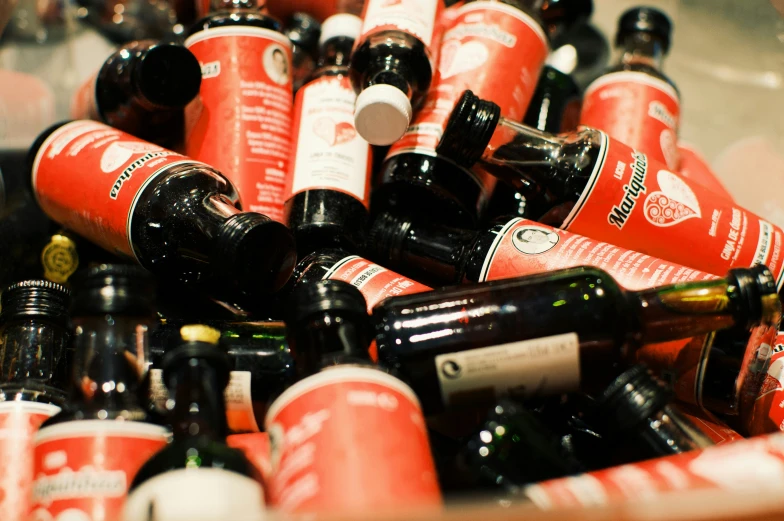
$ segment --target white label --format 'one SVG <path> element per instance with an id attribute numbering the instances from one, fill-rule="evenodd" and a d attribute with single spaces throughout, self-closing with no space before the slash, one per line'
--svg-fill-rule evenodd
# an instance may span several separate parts
<path id="1" fill-rule="evenodd" d="M 336 189 L 347 193 L 365 203 L 369 170 L 369 145 L 355 130 L 353 118 L 356 95 L 348 79 L 331 78 L 312 82 L 303 88 L 300 97 L 301 108 L 295 158 L 292 165 L 293 177 L 292 194 L 311 189 L 319 188 Z"/>
<path id="2" fill-rule="evenodd" d="M 580 382 L 579 353 L 579 340 L 576 333 L 558 335 L 435 356 L 436 369 L 445 405 L 460 401 L 459 395 L 492 389 L 497 397 L 507 392 L 526 397 L 546 392 L 550 394 L 577 390 Z"/>
<path id="3" fill-rule="evenodd" d="M 196 521 L 241 520 L 255 521 L 263 518 L 264 497 L 261 485 L 253 479 L 234 472 L 216 468 L 195 468 L 170 471 L 146 481 L 128 495 L 125 506 L 124 521 Z"/>
<path id="4" fill-rule="evenodd" d="M 366 35 L 376 28 L 390 26 L 411 34 L 420 39 L 428 48 L 431 44 L 435 26 L 437 10 L 440 0 L 367 0 L 362 29 L 362 35 Z"/>
<path id="5" fill-rule="evenodd" d="M 237 432 L 258 432 L 259 428 L 255 419 L 251 391 L 251 373 L 247 371 L 231 371 L 229 382 L 224 392 L 224 396 L 228 425 L 231 430 Z M 150 384 L 151 398 L 156 407 L 162 411 L 167 409 L 166 403 L 169 398 L 168 390 L 163 381 L 161 369 L 150 369 Z"/>

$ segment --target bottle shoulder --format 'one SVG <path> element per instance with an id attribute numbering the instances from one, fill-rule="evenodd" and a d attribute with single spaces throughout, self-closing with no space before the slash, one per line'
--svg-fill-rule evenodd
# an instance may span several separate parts
<path id="1" fill-rule="evenodd" d="M 241 11 L 237 12 L 227 11 L 225 12 L 219 12 L 203 18 L 195 23 L 187 34 L 188 37 L 199 32 L 199 31 L 222 27 L 239 26 L 247 26 L 268 29 L 282 33 L 282 25 L 277 19 L 259 12 L 249 11 Z"/>
<path id="2" fill-rule="evenodd" d="M 676 84 L 670 78 L 657 68 L 645 63 L 621 63 L 609 68 L 605 73 L 605 75 L 620 72 L 634 72 L 643 73 L 659 80 L 663 81 L 672 87 L 680 97 L 680 92 L 678 89 Z"/>

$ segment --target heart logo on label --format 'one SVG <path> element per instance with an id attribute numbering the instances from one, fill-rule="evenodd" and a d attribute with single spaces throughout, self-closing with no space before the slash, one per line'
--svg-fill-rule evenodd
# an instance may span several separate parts
<path id="1" fill-rule="evenodd" d="M 324 140 L 329 146 L 333 146 L 349 142 L 356 136 L 356 131 L 353 125 L 347 121 L 336 123 L 330 117 L 322 117 L 315 121 L 313 125 L 313 133 Z"/>
<path id="2" fill-rule="evenodd" d="M 488 59 L 490 54 L 488 49 L 483 43 L 476 41 L 471 41 L 464 44 L 460 44 L 456 42 L 449 42 L 442 47 L 442 58 L 439 69 L 442 78 L 446 79 L 456 75 L 476 69 L 485 64 Z"/>
<path id="3" fill-rule="evenodd" d="M 160 147 L 152 144 L 132 142 L 114 142 L 103 152 L 100 163 L 101 169 L 104 173 L 109 173 L 116 170 L 125 164 L 135 154 L 139 154 L 151 152 L 155 152 L 164 150 Z"/>
<path id="4" fill-rule="evenodd" d="M 660 190 L 651 193 L 646 197 L 644 205 L 644 213 L 646 218 L 651 224 L 661 227 L 669 227 L 691 218 L 701 218 L 701 212 L 697 198 L 693 191 L 681 178 L 666 170 L 661 170 L 656 174 Z"/>

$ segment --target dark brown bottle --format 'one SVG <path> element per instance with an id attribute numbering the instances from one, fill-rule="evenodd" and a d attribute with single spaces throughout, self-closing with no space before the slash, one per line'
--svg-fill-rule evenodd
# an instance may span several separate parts
<path id="1" fill-rule="evenodd" d="M 680 97 L 676 86 L 662 71 L 663 60 L 670 48 L 672 25 L 665 12 L 649 7 L 636 7 L 625 12 L 620 19 L 615 43 L 620 55 L 615 65 L 586 88 L 585 98 L 580 121 L 581 125 L 603 130 L 613 137 L 672 169 L 679 168 L 677 144 L 680 112 Z"/>
<path id="2" fill-rule="evenodd" d="M 296 95 L 294 114 L 294 145 L 289 163 L 288 186 L 284 211 L 287 224 L 294 234 L 300 258 L 321 248 L 337 247 L 356 252 L 363 246 L 367 226 L 372 155 L 370 145 L 356 132 L 350 110 L 357 99 L 349 78 L 349 60 L 354 42 L 361 28 L 361 19 L 351 14 L 339 14 L 326 19 L 323 26 L 318 67 L 313 76 Z"/>
<path id="3" fill-rule="evenodd" d="M 579 388 L 590 393 L 604 388 L 618 373 L 618 364 L 633 363 L 635 352 L 644 345 L 691 337 L 736 325 L 747 329 L 782 313 L 770 270 L 760 267 L 732 270 L 725 279 L 677 284 L 632 292 L 624 290 L 606 273 L 596 268 L 574 268 L 514 279 L 445 288 L 426 293 L 388 299 L 373 309 L 379 360 L 413 386 L 426 412 L 492 401 L 500 392 L 523 397 L 562 393 Z"/>
<path id="4" fill-rule="evenodd" d="M 154 283 L 149 273 L 137 266 L 101 265 L 82 274 L 75 280 L 71 311 L 73 330 L 74 361 L 69 387 L 70 396 L 67 408 L 45 422 L 36 438 L 35 455 L 35 484 L 40 493 L 34 495 L 33 511 L 55 517 L 64 511 L 88 517 L 88 513 L 103 512 L 106 520 L 120 518 L 124 493 L 104 494 L 92 487 L 79 487 L 74 484 L 104 482 L 109 487 L 117 487 L 118 479 L 125 485 L 148 458 L 166 444 L 167 430 L 150 422 L 142 382 L 149 363 L 149 330 L 156 324 L 151 306 L 155 296 Z M 66 456 L 62 463 L 72 470 L 61 486 L 76 492 L 62 495 L 57 487 L 49 488 L 45 485 L 58 474 L 62 466 L 42 464 L 58 452 Z"/>
<path id="5" fill-rule="evenodd" d="M 655 458 L 705 448 L 715 443 L 703 433 L 671 402 L 673 395 L 644 365 L 636 365 L 623 373 L 597 396 L 591 422 L 601 434 L 606 443 L 613 447 L 615 459 L 607 462 L 606 466 Z"/>
<path id="6" fill-rule="evenodd" d="M 89 79 L 76 93 L 71 108 L 71 118 L 76 119 L 94 119 L 151 142 L 170 147 L 180 146 L 184 135 L 184 107 L 198 95 L 201 82 L 201 68 L 198 61 L 189 50 L 179 45 L 148 40 L 143 40 L 126 44 L 106 60 L 95 76 Z"/>
<path id="7" fill-rule="evenodd" d="M 317 20 L 305 12 L 296 12 L 284 21 L 284 34 L 291 40 L 292 44 L 293 87 L 295 94 L 308 80 L 316 67 L 319 51 L 319 39 L 321 27 Z"/>
<path id="8" fill-rule="evenodd" d="M 779 286 L 784 285 L 784 259 L 774 253 L 784 247 L 784 231 L 707 189 L 668 170 L 666 166 L 612 138 L 602 131 L 587 129 L 558 136 L 544 133 L 500 116 L 500 108 L 493 103 L 481 100 L 467 90 L 453 112 L 438 151 L 466 167 L 481 162 L 482 168 L 506 180 L 529 196 L 543 202 L 548 211 L 532 219 L 575 233 L 718 275 L 731 268 L 768 262 Z"/>
<path id="9" fill-rule="evenodd" d="M 76 121 L 47 130 L 33 146 L 33 188 L 40 205 L 50 218 L 115 254 L 132 259 L 164 279 L 202 288 L 216 298 L 240 299 L 273 291 L 283 286 L 295 264 L 294 244 L 290 232 L 282 225 L 261 214 L 240 211 L 235 187 L 214 169 L 96 122 Z M 84 147 L 84 142 L 98 140 L 91 147 Z M 81 187 L 77 192 L 70 188 L 77 185 Z"/>
<path id="10" fill-rule="evenodd" d="M 260 515 L 264 502 L 260 473 L 240 450 L 231 448 L 225 443 L 228 432 L 223 393 L 229 381 L 229 359 L 217 346 L 219 332 L 204 325 L 183 326 L 180 346 L 168 353 L 163 360 L 164 379 L 174 403 L 168 407 L 167 422 L 172 426 L 173 441 L 155 454 L 141 467 L 130 485 L 122 519 L 129 521 L 143 521 L 152 518 L 162 521 L 186 518 L 196 520 L 229 519 Z M 189 500 L 183 501 L 182 491 L 203 490 L 202 494 L 188 494 Z M 218 501 L 207 492 L 211 489 L 220 490 L 222 499 Z"/>
<path id="11" fill-rule="evenodd" d="M 68 316 L 69 292 L 65 287 L 43 280 L 29 280 L 16 283 L 4 289 L 0 298 L 1 307 L 0 316 L 0 422 L 3 426 L 3 435 L 0 439 L 0 459 L 3 463 L 3 475 L 11 479 L 10 486 L 3 487 L 3 494 L 0 498 L 0 509 L 5 520 L 20 521 L 28 514 L 32 495 L 33 471 L 32 455 L 36 430 L 46 419 L 59 412 L 65 401 L 67 368 L 70 362 Z"/>

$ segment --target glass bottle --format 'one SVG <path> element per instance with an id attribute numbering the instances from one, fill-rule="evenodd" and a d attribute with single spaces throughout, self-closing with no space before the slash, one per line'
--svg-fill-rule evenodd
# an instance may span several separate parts
<path id="1" fill-rule="evenodd" d="M 142 40 L 126 44 L 108 58 L 93 77 L 87 80 L 76 93 L 71 108 L 71 118 L 76 119 L 94 119 L 151 142 L 172 148 L 181 146 L 184 135 L 184 107 L 198 95 L 202 77 L 201 66 L 192 53 L 182 46 L 171 43 L 161 43 L 151 40 Z"/>
<path id="2" fill-rule="evenodd" d="M 240 211 L 235 187 L 222 175 L 208 166 L 146 142 L 97 122 L 75 121 L 45 131 L 33 146 L 33 187 L 38 203 L 49 217 L 114 254 L 134 260 L 166 280 L 199 287 L 216 298 L 254 300 L 255 296 L 273 291 L 284 285 L 296 263 L 293 239 L 287 228 L 262 214 Z M 75 184 L 81 187 L 76 192 L 70 188 Z"/>
<path id="3" fill-rule="evenodd" d="M 531 216 L 537 221 L 612 244 L 662 258 L 716 275 L 724 273 L 727 269 L 767 262 L 780 286 L 784 281 L 784 258 L 776 254 L 784 245 L 784 231 L 696 183 L 691 184 L 652 159 L 611 138 L 600 130 L 588 129 L 559 136 L 547 134 L 501 117 L 499 106 L 481 99 L 466 91 L 454 110 L 439 146 L 439 152 L 467 167 L 480 162 L 483 168 L 511 183 L 528 198 L 543 202 L 548 210 L 539 216 Z"/>
<path id="4" fill-rule="evenodd" d="M 229 359 L 217 346 L 221 332 L 203 325 L 188 325 L 181 329 L 182 338 L 180 346 L 166 354 L 163 363 L 164 378 L 173 398 L 168 405 L 167 423 L 172 426 L 173 441 L 150 458 L 141 468 L 130 485 L 123 518 L 127 521 L 140 521 L 154 519 L 161 521 L 186 519 L 210 521 L 217 519 L 246 518 L 257 519 L 264 504 L 264 495 L 259 472 L 240 450 L 231 448 L 225 443 L 228 432 L 223 394 L 229 380 Z"/>
<path id="5" fill-rule="evenodd" d="M 764 266 L 749 269 L 734 269 L 723 279 L 678 284 L 631 292 L 622 289 L 607 273 L 595 268 L 581 267 L 511 279 L 444 288 L 430 292 L 387 299 L 373 309 L 379 362 L 392 369 L 416 391 L 426 413 L 491 401 L 502 392 L 521 397 L 562 393 L 578 389 L 588 392 L 603 389 L 618 373 L 617 364 L 634 362 L 635 352 L 644 345 L 692 337 L 737 325 L 747 329 L 781 315 L 772 275 Z"/>
<path id="6" fill-rule="evenodd" d="M 292 43 L 293 88 L 295 93 L 305 84 L 315 69 L 319 50 L 319 39 L 321 27 L 317 20 L 305 12 L 295 12 L 284 21 L 284 33 Z"/>
<path id="7" fill-rule="evenodd" d="M 284 211 L 287 224 L 294 234 L 300 258 L 324 247 L 339 247 L 354 251 L 361 249 L 364 244 L 368 213 L 372 158 L 371 147 L 355 130 L 351 116 L 356 97 L 349 78 L 349 58 L 362 23 L 360 18 L 349 14 L 339 14 L 325 19 L 320 42 L 320 56 L 317 69 L 310 80 L 297 94 L 295 102 L 295 145 L 292 149 Z"/>
<path id="8" fill-rule="evenodd" d="M 365 300 L 359 290 L 347 283 L 333 280 L 324 280 L 299 286 L 289 297 L 286 307 L 289 344 L 300 380 L 276 399 L 267 413 L 266 428 L 270 435 L 276 469 L 268 481 L 270 504 L 285 513 L 342 513 L 392 510 L 404 505 L 425 512 L 440 509 L 441 497 L 421 409 L 411 389 L 394 377 L 380 370 L 370 362 L 368 352 L 372 331 Z M 315 481 L 321 485 L 307 497 L 290 494 L 303 479 Z M 352 484 L 363 483 L 363 491 L 359 495 Z M 302 453 L 314 454 L 313 458 L 303 462 Z"/>
<path id="9" fill-rule="evenodd" d="M 97 521 L 120 519 L 127 485 L 148 458 L 166 444 L 168 433 L 165 428 L 149 422 L 142 383 L 149 360 L 148 332 L 155 322 L 152 307 L 154 284 L 148 273 L 137 266 L 101 265 L 86 272 L 75 281 L 71 312 L 73 331 L 74 358 L 68 407 L 42 424 L 36 439 L 34 457 L 35 475 L 32 516 L 78 515 Z M 85 483 L 101 483 L 101 486 L 79 486 Z"/>

